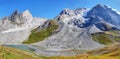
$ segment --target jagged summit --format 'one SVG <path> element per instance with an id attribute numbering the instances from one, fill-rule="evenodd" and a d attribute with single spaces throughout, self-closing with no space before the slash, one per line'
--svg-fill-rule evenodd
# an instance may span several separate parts
<path id="1" fill-rule="evenodd" d="M 107 11 L 111 10 L 112 12 L 112 8 L 108 7 L 110 6 L 99 4 L 95 5 L 91 10 L 98 10 L 102 12 L 102 11 L 106 11 L 109 10 Z"/>
<path id="2" fill-rule="evenodd" d="M 12 16 L 17 15 L 20 13 L 18 12 L 20 11 L 16 10 L 12 13 Z"/>
<path id="3" fill-rule="evenodd" d="M 66 8 L 62 11 L 61 11 L 60 15 L 67 15 L 71 16 L 74 15 L 74 11 L 67 8 Z"/>
<path id="4" fill-rule="evenodd" d="M 21 13 L 22 15 L 27 16 L 32 16 L 29 10 L 25 10 L 25 11 Z"/>
<path id="5" fill-rule="evenodd" d="M 97 10 L 101 11 L 112 10 L 111 8 L 106 5 L 98 4 L 94 6 L 91 10 Z"/>
<path id="6" fill-rule="evenodd" d="M 76 23 L 76 22 L 80 24 L 81 24 L 85 21 L 82 19 L 85 19 L 81 16 L 85 16 L 84 15 L 87 10 L 86 8 L 80 8 L 72 10 L 67 8 L 65 9 L 61 12 L 59 16 L 58 16 L 55 18 L 59 21 L 62 21 L 66 24 L 71 24 L 72 25 Z"/>
<path id="7" fill-rule="evenodd" d="M 107 6 L 102 4 L 98 4 L 94 7 L 107 7 Z"/>
<path id="8" fill-rule="evenodd" d="M 29 15 L 30 11 L 28 10 L 26 10 L 22 13 L 28 13 Z"/>
<path id="9" fill-rule="evenodd" d="M 87 11 L 89 10 L 86 8 L 78 8 L 74 10 L 74 12 L 76 15 L 80 15 L 81 14 L 82 15 Z"/>
<path id="10" fill-rule="evenodd" d="M 15 16 L 19 15 L 19 11 L 17 10 L 15 10 L 10 16 L 10 18 L 17 17 Z"/>
<path id="11" fill-rule="evenodd" d="M 21 13 L 17 10 L 15 10 L 11 15 L 11 17 L 15 17 L 17 15 L 21 15 L 19 14 L 24 15 L 31 15 L 30 11 L 29 10 L 25 10 L 25 11 Z"/>
<path id="12" fill-rule="evenodd" d="M 17 10 L 16 10 L 9 16 L 5 17 L 0 20 L 0 31 L 2 31 L 15 28 L 22 27 L 31 27 L 35 25 L 37 26 L 41 23 L 45 22 L 44 21 L 44 19 L 40 18 L 34 18 L 30 12 L 28 11 L 30 10 L 25 10 L 24 12 L 20 12 Z M 42 21 L 43 21 L 44 22 L 42 22 Z"/>
<path id="13" fill-rule="evenodd" d="M 62 11 L 61 11 L 60 15 L 65 15 L 72 16 L 76 15 L 81 14 L 88 9 L 86 8 L 79 8 L 72 10 L 68 8 L 66 8 Z"/>
<path id="14" fill-rule="evenodd" d="M 32 22 L 33 18 L 29 11 L 27 10 L 21 13 L 18 12 L 18 10 L 16 10 L 11 14 L 13 15 L 9 16 L 9 20 L 10 20 L 15 24 L 20 24 L 18 25 L 26 24 L 30 24 Z"/>

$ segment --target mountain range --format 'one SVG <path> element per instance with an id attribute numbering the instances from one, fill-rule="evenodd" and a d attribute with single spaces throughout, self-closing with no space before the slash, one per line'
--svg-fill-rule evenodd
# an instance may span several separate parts
<path id="1" fill-rule="evenodd" d="M 84 8 L 80 8 L 72 10 L 67 8 L 60 12 L 61 13 L 54 18 L 49 20 L 50 19 L 48 19 L 33 17 L 29 11 L 27 10 L 21 13 L 20 14 L 17 10 L 13 12 L 10 16 L 2 18 L 0 21 L 0 44 L 26 44 L 31 45 L 30 47 L 35 49 L 35 53 L 39 55 L 46 55 L 50 56 L 59 55 L 74 55 L 79 53 L 67 52 L 60 52 L 62 51 L 81 50 L 92 50 L 104 47 L 111 44 L 118 43 L 120 42 L 120 14 L 115 11 L 111 8 L 105 5 L 97 4 L 97 5 L 90 9 Z"/>

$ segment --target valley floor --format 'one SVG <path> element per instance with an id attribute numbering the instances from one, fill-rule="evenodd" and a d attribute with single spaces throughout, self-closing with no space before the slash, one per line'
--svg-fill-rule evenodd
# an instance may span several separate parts
<path id="1" fill-rule="evenodd" d="M 80 55 L 70 56 L 60 56 L 50 57 L 47 59 L 120 59 L 120 44 L 116 44 L 112 45 L 99 49 L 93 51 L 89 51 Z"/>
<path id="2" fill-rule="evenodd" d="M 39 57 L 31 53 L 28 53 L 28 52 L 16 49 L 3 46 L 0 46 L 0 59 L 39 59 Z"/>
<path id="3" fill-rule="evenodd" d="M 82 54 L 73 56 L 38 56 L 33 53 L 28 52 L 14 48 L 12 48 L 4 46 L 0 46 L 0 59 L 120 59 L 120 44 L 112 44 L 114 45 L 110 45 L 100 49 L 89 51 L 86 52 Z"/>

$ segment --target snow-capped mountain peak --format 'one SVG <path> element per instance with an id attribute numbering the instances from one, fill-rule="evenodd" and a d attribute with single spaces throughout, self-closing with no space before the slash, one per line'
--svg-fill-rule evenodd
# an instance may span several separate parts
<path id="1" fill-rule="evenodd" d="M 60 15 L 65 15 L 70 16 L 81 15 L 79 14 L 84 15 L 82 14 L 89 9 L 86 8 L 80 8 L 73 10 L 66 8 L 62 11 L 61 11 Z"/>
<path id="2" fill-rule="evenodd" d="M 112 10 L 113 9 L 108 6 L 100 4 L 98 4 L 96 5 L 91 9 L 83 8 L 73 9 L 75 10 L 68 9 L 64 9 L 56 19 L 59 20 L 63 21 L 66 25 L 67 24 L 79 27 L 83 27 L 90 26 L 90 24 L 94 24 L 102 21 L 103 22 L 111 24 L 116 26 L 119 27 L 120 23 L 120 16 L 116 11 Z"/>
<path id="3" fill-rule="evenodd" d="M 89 18 L 93 16 L 98 16 L 104 20 L 105 21 L 110 23 L 119 27 L 120 23 L 120 16 L 116 11 L 112 10 L 113 9 L 105 5 L 104 5 L 99 4 L 94 7 L 87 13 L 87 17 Z"/>
<path id="4" fill-rule="evenodd" d="M 83 17 L 88 10 L 89 9 L 83 8 L 77 8 L 79 9 L 72 10 L 68 9 L 64 9 L 56 19 L 59 20 L 63 21 L 65 24 L 69 24 L 70 25 L 79 27 L 83 26 L 83 22 L 84 23 L 86 19 Z M 78 25 L 79 24 L 81 25 Z"/>

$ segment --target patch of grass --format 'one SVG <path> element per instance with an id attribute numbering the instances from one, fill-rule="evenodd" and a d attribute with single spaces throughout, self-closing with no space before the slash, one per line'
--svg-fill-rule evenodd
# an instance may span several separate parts
<path id="1" fill-rule="evenodd" d="M 108 34 L 114 36 L 120 36 L 120 31 L 118 30 L 108 30 L 110 31 L 106 31 L 105 34 Z"/>
<path id="2" fill-rule="evenodd" d="M 114 42 L 110 40 L 112 39 L 107 35 L 103 33 L 95 33 L 97 34 L 92 34 L 92 36 L 93 40 L 102 44 L 106 44 L 105 45 L 113 43 Z"/>
<path id="3" fill-rule="evenodd" d="M 46 38 L 50 36 L 50 34 L 51 36 L 53 32 L 57 29 L 58 29 L 59 26 L 55 20 L 49 20 L 49 24 L 47 28 L 43 29 L 38 32 L 34 32 L 38 29 L 34 29 L 29 37 L 29 39 L 28 40 L 23 42 L 24 43 L 28 44 L 37 42 L 42 41 Z"/>
<path id="4" fill-rule="evenodd" d="M 104 45 L 110 44 L 116 42 L 120 42 L 120 31 L 118 30 L 109 30 L 111 31 L 107 31 L 103 33 L 98 33 L 92 34 L 92 36 L 93 40 L 102 44 L 106 44 Z"/>
<path id="5" fill-rule="evenodd" d="M 115 41 L 120 42 L 120 37 L 115 37 Z"/>
<path id="6" fill-rule="evenodd" d="M 37 59 L 41 58 L 31 53 L 28 53 L 28 52 L 16 49 L 6 47 L 2 46 L 0 46 L 0 59 Z"/>
<path id="7" fill-rule="evenodd" d="M 111 35 L 114 40 L 118 42 L 120 42 L 120 31 L 116 30 L 109 30 L 111 31 L 106 31 L 105 34 Z"/>

